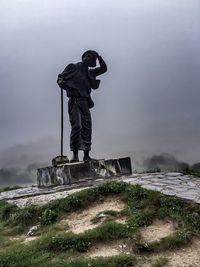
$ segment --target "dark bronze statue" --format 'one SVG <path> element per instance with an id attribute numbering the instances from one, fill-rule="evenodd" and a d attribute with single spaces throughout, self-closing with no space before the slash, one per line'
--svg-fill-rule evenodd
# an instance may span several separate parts
<path id="1" fill-rule="evenodd" d="M 82 54 L 82 61 L 75 64 L 70 64 L 66 67 L 62 73 L 58 75 L 58 83 L 61 89 L 66 90 L 67 97 L 69 98 L 68 105 L 69 120 L 71 125 L 70 146 L 71 151 L 73 151 L 73 156 L 70 162 L 78 162 L 79 160 L 78 151 L 83 149 L 84 153 L 83 161 L 88 161 L 92 160 L 89 154 L 91 148 L 91 144 L 92 126 L 90 109 L 94 106 L 91 96 L 91 89 L 99 89 L 100 80 L 96 79 L 96 77 L 106 72 L 107 68 L 106 64 L 102 58 L 97 52 L 92 50 L 88 50 Z M 96 68 L 96 62 L 97 58 L 100 66 Z"/>

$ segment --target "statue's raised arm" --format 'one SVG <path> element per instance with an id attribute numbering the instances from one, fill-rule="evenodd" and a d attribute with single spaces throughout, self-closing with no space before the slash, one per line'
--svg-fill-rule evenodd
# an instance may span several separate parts
<path id="1" fill-rule="evenodd" d="M 90 75 L 94 77 L 96 77 L 106 72 L 107 70 L 107 66 L 105 62 L 101 56 L 97 53 L 96 53 L 98 61 L 99 61 L 99 64 L 100 66 L 96 68 L 92 69 L 89 70 Z"/>

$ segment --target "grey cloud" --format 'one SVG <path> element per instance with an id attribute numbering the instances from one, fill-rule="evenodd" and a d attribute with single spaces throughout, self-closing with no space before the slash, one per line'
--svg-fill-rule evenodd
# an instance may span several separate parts
<path id="1" fill-rule="evenodd" d="M 35 182 L 36 182 L 34 178 L 35 175 L 33 174 L 29 171 L 14 169 L 0 169 L 0 186 L 4 186 L 19 185 L 23 185 L 32 184 Z"/>
<path id="2" fill-rule="evenodd" d="M 199 138 L 200 132 L 199 119 L 200 77 L 198 72 L 200 65 L 199 49 L 200 45 L 199 12 L 200 5 L 198 0 L 173 0 L 163 1 L 157 0 L 127 1 L 71 1 L 38 0 L 30 1 L 16 0 L 14 1 L 1 1 L 0 6 L 1 37 L 0 68 L 0 146 L 1 151 L 0 166 L 10 168 L 12 164 L 17 168 L 23 164 L 27 165 L 36 162 L 49 162 L 52 157 L 59 154 L 60 102 L 60 94 L 56 81 L 57 75 L 68 63 L 79 61 L 81 53 L 88 48 L 96 49 L 106 60 L 108 67 L 108 72 L 102 76 L 101 87 L 98 91 L 93 93 L 95 107 L 92 111 L 93 121 L 93 155 L 98 158 L 119 156 L 130 154 L 134 157 L 143 156 L 149 156 L 166 152 L 176 156 L 182 161 L 193 162 L 198 161 L 200 156 Z M 69 141 L 70 128 L 65 100 L 65 154 L 69 154 Z M 48 136 L 52 136 L 46 147 L 41 144 Z M 40 143 L 33 150 L 31 143 Z M 26 153 L 25 159 L 21 156 Z M 27 150 L 23 152 L 26 146 Z"/>
<path id="3" fill-rule="evenodd" d="M 58 145 L 58 140 L 57 140 L 52 137 L 48 137 L 32 142 L 23 144 L 19 144 L 0 151 L 0 168 L 9 168 L 26 169 L 29 165 L 29 168 L 34 165 L 49 164 L 51 163 L 51 160 L 55 155 L 57 152 L 59 155 L 59 151 L 60 147 Z"/>
<path id="4" fill-rule="evenodd" d="M 189 164 L 186 164 L 188 163 L 178 161 L 175 157 L 169 154 L 165 153 L 158 155 L 153 155 L 152 157 L 144 159 L 140 164 L 142 166 L 143 170 L 150 171 L 185 171 L 189 169 Z"/>

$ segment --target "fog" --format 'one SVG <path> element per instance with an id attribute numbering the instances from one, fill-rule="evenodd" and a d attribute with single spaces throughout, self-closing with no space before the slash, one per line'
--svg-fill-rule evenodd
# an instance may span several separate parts
<path id="1" fill-rule="evenodd" d="M 155 154 L 166 153 L 173 155 L 182 161 L 193 163 L 200 160 L 200 148 L 199 144 L 200 128 L 199 122 L 200 118 L 199 106 L 200 92 L 199 88 L 200 80 L 200 55 L 199 51 L 200 43 L 200 2 L 196 0 L 144 0 L 126 1 L 58 0 L 15 0 L 11 1 L 1 0 L 0 7 L 1 38 L 0 45 L 0 168 L 26 168 L 30 164 L 51 162 L 52 157 L 59 154 L 60 144 L 60 90 L 56 82 L 58 73 L 62 71 L 67 64 L 80 61 L 82 53 L 89 49 L 94 49 L 104 58 L 108 67 L 108 72 L 100 77 L 101 83 L 100 88 L 91 94 L 96 106 L 92 109 L 93 129 L 93 137 L 92 156 L 98 158 L 104 158 L 130 155 L 134 158 L 148 157 Z M 64 149 L 66 155 L 70 156 L 69 145 L 70 126 L 68 121 L 67 106 L 67 98 L 65 98 L 65 124 Z"/>

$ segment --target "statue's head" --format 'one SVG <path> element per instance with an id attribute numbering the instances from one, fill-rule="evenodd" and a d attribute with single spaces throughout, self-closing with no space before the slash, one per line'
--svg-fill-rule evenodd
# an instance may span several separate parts
<path id="1" fill-rule="evenodd" d="M 82 61 L 89 67 L 95 67 L 96 65 L 96 61 L 97 57 L 96 52 L 92 50 L 87 50 L 89 51 L 84 52 L 82 56 Z"/>

